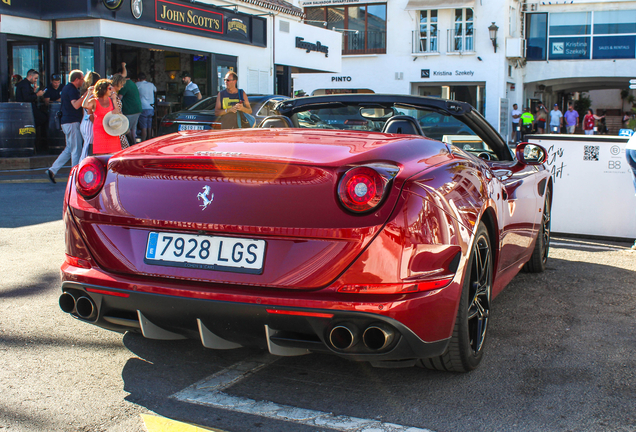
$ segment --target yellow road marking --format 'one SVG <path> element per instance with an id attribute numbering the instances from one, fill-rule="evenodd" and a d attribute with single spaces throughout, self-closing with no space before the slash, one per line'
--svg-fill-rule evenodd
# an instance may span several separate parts
<path id="1" fill-rule="evenodd" d="M 211 431 L 218 432 L 226 432 L 219 429 L 213 428 L 208 428 L 191 424 L 180 422 L 163 417 L 156 416 L 145 414 L 140 414 L 144 422 L 148 432 L 207 432 Z"/>

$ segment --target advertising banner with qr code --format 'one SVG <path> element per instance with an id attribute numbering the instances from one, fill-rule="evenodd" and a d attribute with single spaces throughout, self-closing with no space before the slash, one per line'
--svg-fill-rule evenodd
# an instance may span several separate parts
<path id="1" fill-rule="evenodd" d="M 630 167 L 627 162 L 625 149 L 628 138 L 615 136 L 557 135 L 559 136 L 539 135 L 529 137 L 529 142 L 539 144 L 548 150 L 548 159 L 545 167 L 551 172 L 554 186 L 552 213 L 552 230 L 556 233 L 578 234 L 630 239 L 636 238 L 636 192 Z"/>

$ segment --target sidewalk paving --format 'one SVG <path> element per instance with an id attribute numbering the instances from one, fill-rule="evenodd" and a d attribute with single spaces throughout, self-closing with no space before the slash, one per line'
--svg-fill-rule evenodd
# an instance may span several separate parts
<path id="1" fill-rule="evenodd" d="M 26 182 L 51 183 L 45 172 L 53 163 L 57 159 L 58 155 L 45 155 L 41 156 L 23 157 L 0 158 L 0 183 L 17 183 Z M 58 172 L 56 176 L 56 180 L 58 184 L 65 184 L 68 178 L 68 175 L 71 169 L 70 159 Z"/>

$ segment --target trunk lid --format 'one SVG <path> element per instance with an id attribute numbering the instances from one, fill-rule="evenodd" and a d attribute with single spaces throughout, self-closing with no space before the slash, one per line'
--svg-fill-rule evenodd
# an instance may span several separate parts
<path id="1" fill-rule="evenodd" d="M 118 153 L 109 161 L 106 183 L 101 193 L 87 203 L 76 196 L 71 205 L 92 247 L 91 252 L 100 265 L 111 271 L 212 282 L 309 289 L 327 285 L 341 273 L 369 243 L 388 219 L 397 201 L 405 174 L 401 171 L 389 186 L 383 202 L 377 210 L 365 215 L 353 215 L 339 204 L 337 189 L 339 178 L 349 167 L 366 163 L 383 163 L 403 167 L 396 161 L 406 161 L 416 156 L 423 161 L 420 168 L 448 157 L 443 144 L 415 137 L 395 136 L 374 133 L 251 129 L 208 133 L 191 132 L 171 135 Z M 151 232 L 168 232 L 262 240 L 266 242 L 264 265 L 260 274 L 165 266 L 149 263 L 144 256 Z"/>

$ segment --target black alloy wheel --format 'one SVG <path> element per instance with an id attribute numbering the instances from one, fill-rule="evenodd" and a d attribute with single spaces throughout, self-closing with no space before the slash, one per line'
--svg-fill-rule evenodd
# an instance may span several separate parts
<path id="1" fill-rule="evenodd" d="M 545 270 L 548 258 L 549 252 L 551 228 L 551 193 L 549 189 L 547 189 L 542 216 L 542 221 L 541 225 L 530 260 L 524 265 L 523 270 L 524 272 L 533 273 L 540 273 Z"/>
<path id="2" fill-rule="evenodd" d="M 491 304 L 492 283 L 493 275 L 493 255 L 489 236 L 486 227 L 480 222 L 465 273 L 463 288 L 452 337 L 446 350 L 441 356 L 427 359 L 421 359 L 418 364 L 429 369 L 459 372 L 467 372 L 476 368 L 482 359 L 487 334 Z"/>

